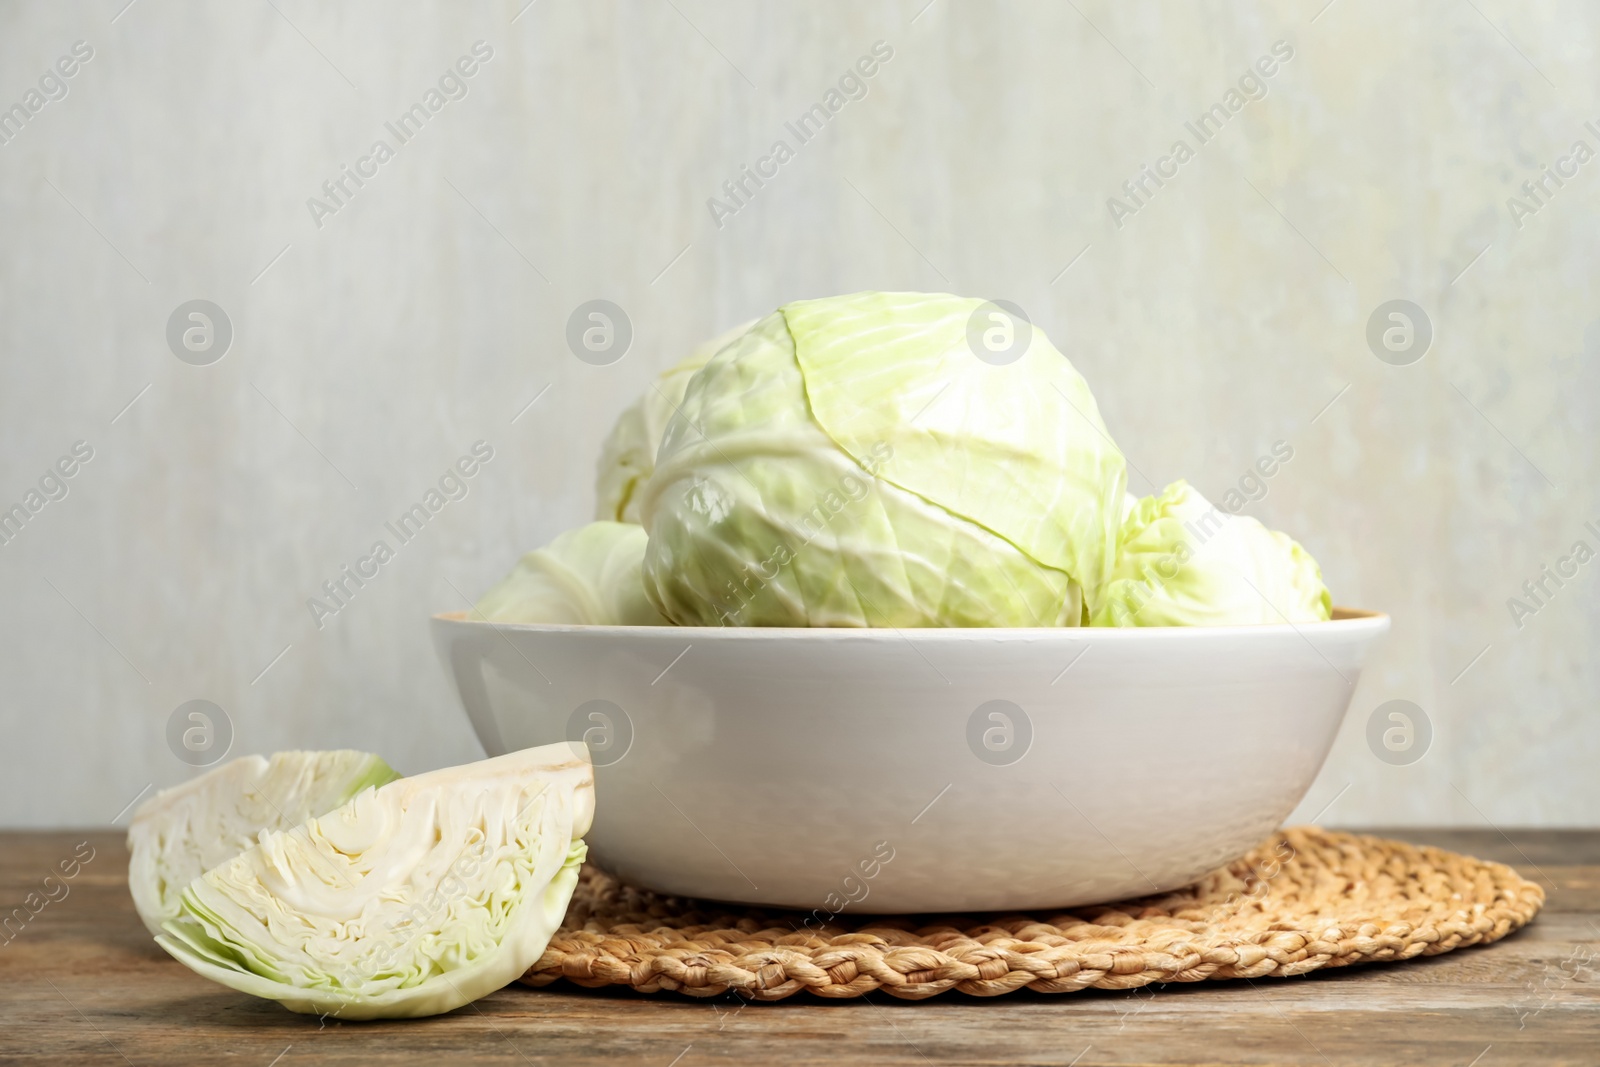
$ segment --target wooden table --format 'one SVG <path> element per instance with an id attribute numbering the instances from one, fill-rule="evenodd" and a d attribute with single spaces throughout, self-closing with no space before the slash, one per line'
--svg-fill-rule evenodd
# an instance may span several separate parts
<path id="1" fill-rule="evenodd" d="M 447 1016 L 422 1021 L 358 1024 L 319 1021 L 211 984 L 172 961 L 151 941 L 133 911 L 125 886 L 126 854 L 120 832 L 0 832 L 0 915 L 31 901 L 40 910 L 0 948 L 0 1063 L 273 1065 L 494 1063 L 503 1065 L 631 1063 L 675 1067 L 709 1064 L 1106 1064 L 1509 1065 L 1600 1065 L 1600 831 L 1414 831 L 1385 833 L 1505 862 L 1546 886 L 1548 905 L 1531 927 L 1496 945 L 1403 963 L 1356 967 L 1295 978 L 1160 986 L 1127 992 L 1088 991 L 1056 996 L 1021 993 L 983 1001 L 952 993 L 920 1003 L 880 996 L 836 1003 L 799 996 L 777 1004 L 742 1004 L 728 996 L 708 1003 L 679 996 L 512 987 Z M 44 876 L 91 848 L 94 856 L 69 880 L 44 883 Z"/>

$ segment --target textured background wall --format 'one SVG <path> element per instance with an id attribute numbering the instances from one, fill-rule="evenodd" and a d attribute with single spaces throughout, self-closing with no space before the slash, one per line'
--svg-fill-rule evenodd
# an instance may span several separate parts
<path id="1" fill-rule="evenodd" d="M 1299 813 L 1334 823 L 1580 824 L 1600 814 L 1599 561 L 1592 561 L 1515 626 L 1506 602 L 1581 539 L 1598 549 L 1600 440 L 1600 161 L 1588 161 L 1514 219 L 1506 200 L 1579 141 L 1600 150 L 1600 12 L 1576 0 L 1527 8 L 1504 1 L 1198 3 L 672 3 L 226 4 L 109 0 L 92 5 L 10 4 L 0 10 L 0 107 L 19 101 L 81 39 L 94 53 L 0 150 L 0 504 L 11 505 L 81 439 L 94 455 L 0 552 L 0 824 L 105 824 L 142 790 L 189 775 L 165 742 L 168 717 L 185 700 L 214 700 L 233 721 L 233 752 L 345 745 L 375 747 L 406 771 L 468 760 L 480 752 L 430 647 L 425 618 L 483 590 L 521 552 L 590 517 L 593 457 L 611 419 L 656 373 L 709 334 L 790 299 L 858 289 L 942 289 L 1016 300 L 1091 382 L 1142 493 L 1182 475 L 1217 500 L 1280 440 L 1294 452 L 1247 511 L 1298 536 L 1320 560 L 1338 602 L 1391 611 L 1395 628 L 1360 687 L 1332 759 Z M 320 632 L 305 603 L 480 438 L 495 458 Z M 748 204 L 716 225 L 705 201 L 761 155 L 878 40 L 894 55 Z M 337 213 L 314 219 L 306 201 L 342 173 L 480 39 L 494 55 Z M 580 363 L 562 341 L 569 312 L 596 296 L 624 306 L 637 334 L 627 358 L 606 368 Z M 223 307 L 235 335 L 221 362 L 199 367 L 175 359 L 164 334 L 174 308 L 199 297 Z M 1365 339 L 1370 314 L 1395 297 L 1423 307 L 1435 335 L 1423 359 L 1398 367 L 1378 360 Z M 1421 760 L 1392 766 L 1368 748 L 1367 716 L 1390 698 L 1423 708 L 1434 736 Z M 1207 144 L 1185 129 L 1281 40 L 1293 53 Z M 1183 138 L 1195 152 L 1162 187 L 1115 222 L 1106 200 Z"/>

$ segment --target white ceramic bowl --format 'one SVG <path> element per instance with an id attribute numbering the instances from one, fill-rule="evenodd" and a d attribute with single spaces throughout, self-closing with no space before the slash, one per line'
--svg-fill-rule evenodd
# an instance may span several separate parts
<path id="1" fill-rule="evenodd" d="M 490 755 L 564 739 L 589 741 L 596 765 L 597 810 L 589 841 L 592 860 L 628 881 L 668 893 L 827 912 L 934 912 L 1055 908 L 1178 888 L 1248 850 L 1281 823 L 1306 792 L 1327 755 L 1371 646 L 1389 627 L 1386 615 L 1340 610 L 1326 623 L 1213 628 L 881 630 L 514 625 L 467 621 L 458 613 L 433 617 L 433 636 L 479 737 Z"/>

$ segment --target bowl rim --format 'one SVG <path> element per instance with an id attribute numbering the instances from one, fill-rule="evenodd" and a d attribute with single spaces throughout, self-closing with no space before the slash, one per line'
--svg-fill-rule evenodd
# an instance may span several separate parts
<path id="1" fill-rule="evenodd" d="M 432 614 L 431 623 L 459 625 L 495 632 L 577 635 L 585 634 L 665 639 L 678 636 L 695 639 L 780 640 L 819 642 L 920 639 L 959 641 L 977 638 L 993 640 L 1034 640 L 1050 637 L 1072 640 L 1145 641 L 1159 638 L 1191 640 L 1248 635 L 1325 635 L 1387 631 L 1391 616 L 1381 611 L 1334 606 L 1330 620 L 1314 622 L 1215 626 L 1100 627 L 1009 627 L 933 628 L 673 626 L 604 625 L 502 622 L 469 618 L 467 609 Z"/>

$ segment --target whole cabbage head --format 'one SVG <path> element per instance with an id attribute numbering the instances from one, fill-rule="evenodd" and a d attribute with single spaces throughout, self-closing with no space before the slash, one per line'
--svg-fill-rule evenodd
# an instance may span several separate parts
<path id="1" fill-rule="evenodd" d="M 1086 383 L 1037 328 L 1019 358 L 1000 366 L 977 357 L 967 336 L 985 301 L 933 293 L 862 293 L 785 305 L 716 354 L 690 381 L 680 410 L 668 423 L 650 480 L 640 490 L 640 513 L 650 536 L 643 567 L 646 592 L 665 617 L 679 625 L 846 626 L 1072 626 L 1082 621 L 1084 598 L 1110 576 L 1124 495 L 1124 459 L 1107 433 Z"/>
<path id="2" fill-rule="evenodd" d="M 1330 619 L 1332 601 L 1315 560 L 1296 541 L 1248 516 L 1230 515 L 1214 507 L 1186 482 L 1179 479 L 1157 496 L 1142 498 L 1126 518 L 1112 578 L 1091 608 L 1092 626 L 1202 626 L 1316 622 Z"/>
<path id="3" fill-rule="evenodd" d="M 750 320 L 698 346 L 682 361 L 659 376 L 643 394 L 621 414 L 604 443 L 597 466 L 596 490 L 597 500 L 596 519 L 638 524 L 640 520 L 636 494 L 638 487 L 652 474 L 656 452 L 667 424 L 682 402 L 689 379 L 719 351 L 747 331 L 758 320 Z"/>
<path id="4" fill-rule="evenodd" d="M 352 750 L 278 752 L 269 757 L 252 755 L 232 760 L 181 785 L 161 791 L 138 807 L 130 822 L 127 843 L 130 850 L 129 887 L 138 913 L 152 934 L 160 934 L 163 923 L 178 914 L 180 893 L 193 879 L 253 846 L 262 830 L 286 830 L 344 804 L 364 789 L 380 786 L 401 776 L 377 756 Z"/>
<path id="5" fill-rule="evenodd" d="M 511 572 L 489 589 L 476 604 L 470 617 L 496 622 L 604 625 L 667 625 L 666 621 L 646 597 L 640 570 L 648 538 L 642 526 L 601 520 L 561 534 L 547 546 L 525 554 Z"/>
<path id="6" fill-rule="evenodd" d="M 538 960 L 562 920 L 577 880 L 593 811 L 593 771 L 583 747 L 561 743 L 392 781 L 292 830 L 264 832 L 255 846 L 197 878 L 182 892 L 179 914 L 165 923 L 157 943 L 191 970 L 234 989 L 281 1002 L 294 1011 L 355 1019 L 426 1016 L 452 1010 L 514 981 Z"/>

